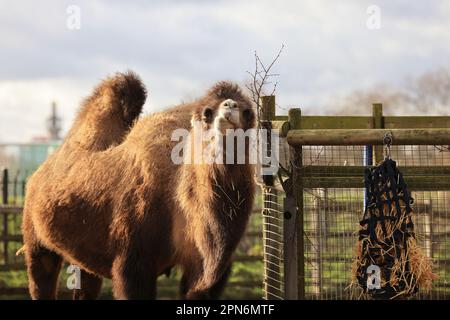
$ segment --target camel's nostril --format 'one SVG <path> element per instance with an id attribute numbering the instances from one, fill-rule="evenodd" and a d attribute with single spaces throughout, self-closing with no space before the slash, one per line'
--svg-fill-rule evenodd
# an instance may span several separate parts
<path id="1" fill-rule="evenodd" d="M 227 119 L 229 120 L 230 119 L 232 115 L 231 112 L 224 112 L 223 116 Z"/>

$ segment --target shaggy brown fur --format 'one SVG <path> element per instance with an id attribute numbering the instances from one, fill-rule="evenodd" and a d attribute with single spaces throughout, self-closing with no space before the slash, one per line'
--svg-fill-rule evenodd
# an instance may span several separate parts
<path id="1" fill-rule="evenodd" d="M 105 141 L 106 136 L 101 134 L 102 126 L 111 128 L 110 121 L 97 121 L 108 118 L 86 116 L 87 122 L 82 120 L 83 113 L 91 107 L 88 101 L 63 145 L 38 169 L 28 182 L 23 225 L 26 259 L 32 297 L 36 299 L 55 298 L 57 278 L 62 258 L 84 269 L 87 289 L 79 298 L 93 298 L 99 293 L 98 277 L 112 278 L 114 296 L 119 299 L 156 298 L 156 277 L 178 264 L 183 270 L 181 293 L 184 298 L 217 298 L 224 286 L 230 269 L 231 257 L 244 231 L 252 207 L 254 190 L 253 165 L 247 164 L 221 165 L 217 164 L 177 165 L 171 161 L 171 150 L 177 142 L 171 141 L 171 133 L 180 127 L 191 131 L 191 118 L 203 121 L 204 129 L 212 126 L 220 104 L 227 99 L 234 99 L 241 115 L 238 127 L 245 129 L 255 126 L 255 117 L 250 102 L 235 85 L 220 81 L 200 100 L 142 118 L 136 122 L 122 143 L 113 147 L 120 139 Z M 114 106 L 109 102 L 91 105 Z M 112 101 L 101 99 L 92 101 Z"/>
<path id="2" fill-rule="evenodd" d="M 121 143 L 134 122 L 141 112 L 146 98 L 146 91 L 139 77 L 133 72 L 119 73 L 105 79 L 96 87 L 91 95 L 84 100 L 72 127 L 63 144 L 38 171 L 43 173 L 37 173 L 30 180 L 40 180 L 39 176 L 43 177 L 40 183 L 47 185 L 52 178 L 61 179 L 64 171 L 73 164 L 65 160 L 66 156 L 74 161 L 78 155 L 82 156 L 87 151 L 100 151 Z M 31 217 L 25 207 L 23 226 L 25 246 L 18 253 L 24 250 L 28 267 L 30 292 L 33 298 L 50 298 L 56 296 L 56 283 L 61 263 L 61 257 L 46 248 L 36 235 Z M 83 299 L 96 298 L 100 292 L 102 282 L 101 278 L 82 269 L 81 274 L 81 290 L 74 290 L 74 299 Z M 33 190 L 32 182 L 27 190 Z M 27 196 L 28 200 L 33 196 Z"/>
<path id="3" fill-rule="evenodd" d="M 104 150 L 109 147 L 121 143 L 126 134 L 140 114 L 146 99 L 146 90 L 139 77 L 134 73 L 130 71 L 126 73 L 119 73 L 102 81 L 94 90 L 92 94 L 84 100 L 72 127 L 65 140 L 65 144 L 74 147 L 80 147 L 84 149 L 93 151 Z"/>

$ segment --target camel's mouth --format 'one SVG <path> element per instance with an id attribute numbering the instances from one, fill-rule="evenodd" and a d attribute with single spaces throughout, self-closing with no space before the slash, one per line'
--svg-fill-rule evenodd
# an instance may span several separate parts
<path id="1" fill-rule="evenodd" d="M 233 120 L 231 117 L 224 117 L 225 121 L 233 127 L 233 129 L 237 129 L 238 127 L 238 126 Z"/>
<path id="2" fill-rule="evenodd" d="M 232 131 L 236 130 L 239 126 L 235 124 L 235 122 L 231 119 L 224 116 L 220 117 L 217 117 L 215 120 L 214 126 L 217 132 L 219 132 L 222 134 L 227 134 L 227 131 L 231 130 Z"/>

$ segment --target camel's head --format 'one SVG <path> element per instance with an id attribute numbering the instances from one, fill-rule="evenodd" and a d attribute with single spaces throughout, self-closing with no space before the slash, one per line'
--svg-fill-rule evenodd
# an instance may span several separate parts
<path id="1" fill-rule="evenodd" d="M 241 129 L 246 130 L 255 127 L 256 119 L 254 110 L 250 101 L 241 91 L 237 85 L 229 82 L 219 82 L 211 88 L 201 102 L 202 108 L 197 111 L 193 118 L 193 121 L 202 121 L 205 129 L 213 129 L 218 133 L 224 135 L 236 129 Z"/>
<path id="2" fill-rule="evenodd" d="M 213 164 L 211 163 L 241 164 L 248 163 L 250 145 L 255 141 L 254 137 L 256 132 L 254 129 L 256 122 L 255 112 L 250 101 L 241 91 L 237 85 L 227 82 L 219 82 L 210 89 L 205 96 L 196 103 L 199 105 L 192 118 L 191 142 L 194 144 L 201 144 L 201 148 L 191 148 L 191 152 L 197 151 L 200 152 L 202 159 L 201 163 Z"/>

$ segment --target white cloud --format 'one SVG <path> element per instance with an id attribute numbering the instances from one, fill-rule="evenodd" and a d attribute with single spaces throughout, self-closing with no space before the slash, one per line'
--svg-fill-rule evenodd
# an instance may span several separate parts
<path id="1" fill-rule="evenodd" d="M 130 68 L 140 73 L 149 90 L 149 100 L 144 109 L 149 112 L 201 94 L 206 87 L 217 80 L 226 79 L 240 82 L 246 79 L 246 70 L 251 70 L 253 63 L 253 51 L 257 50 L 263 59 L 270 60 L 283 42 L 287 46 L 274 71 L 280 72 L 277 101 L 282 106 L 303 106 L 306 113 L 316 112 L 316 106 L 326 103 L 332 96 L 383 82 L 397 82 L 409 75 L 416 75 L 439 66 L 450 66 L 450 4 L 444 0 L 429 2 L 391 1 L 383 0 L 376 3 L 381 9 L 381 30 L 366 29 L 367 8 L 373 1 L 328 1 L 324 0 L 284 1 L 261 0 L 257 1 L 80 1 L 23 1 L 3 0 L 0 12 L 0 110 L 4 115 L 0 121 L 0 141 L 27 141 L 31 136 L 43 133 L 45 120 L 51 100 L 56 99 L 61 106 L 66 129 L 80 99 L 88 94 L 93 85 L 108 74 Z M 66 28 L 66 6 L 76 3 L 81 9 L 81 31 L 71 31 Z"/>
<path id="2" fill-rule="evenodd" d="M 0 134 L 1 142 L 23 142 L 28 140 L 32 137 L 41 136 L 45 135 L 47 131 L 45 127 L 46 120 L 50 113 L 50 105 L 53 100 L 57 103 L 59 110 L 64 116 L 65 120 L 72 119 L 75 113 L 76 107 L 86 93 L 87 88 L 86 83 L 76 81 L 66 78 L 60 79 L 48 79 L 13 81 L 0 81 L 0 96 L 2 117 L 1 118 Z M 64 124 L 66 130 L 69 123 L 67 120 Z"/>

